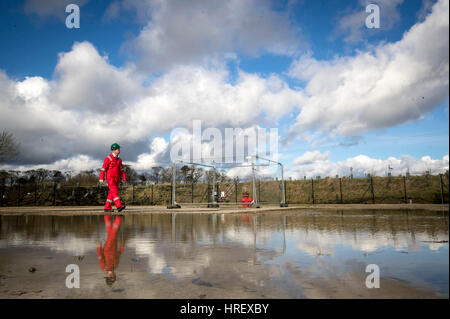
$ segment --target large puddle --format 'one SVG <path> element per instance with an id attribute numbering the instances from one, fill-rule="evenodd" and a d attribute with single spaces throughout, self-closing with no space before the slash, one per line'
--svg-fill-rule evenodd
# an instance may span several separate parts
<path id="1" fill-rule="evenodd" d="M 341 211 L 333 212 L 299 211 L 286 213 L 242 214 L 206 214 L 168 213 L 144 215 L 108 216 L 0 216 L 0 298 L 440 298 L 449 296 L 449 279 L 448 212 L 408 211 Z M 73 274 L 65 271 L 68 264 L 78 265 L 80 274 L 80 288 L 66 288 L 66 277 Z M 380 278 L 379 288 L 366 288 L 366 277 L 376 275 L 365 270 L 371 263 L 378 266 Z"/>

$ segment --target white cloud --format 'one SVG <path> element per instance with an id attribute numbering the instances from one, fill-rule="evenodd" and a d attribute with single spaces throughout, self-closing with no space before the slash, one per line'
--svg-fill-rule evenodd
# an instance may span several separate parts
<path id="1" fill-rule="evenodd" d="M 211 69 L 195 66 L 179 66 L 172 69 L 166 74 L 152 84 L 153 94 L 143 99 L 132 107 L 123 119 L 135 128 L 129 132 L 131 138 L 137 138 L 145 134 L 149 127 L 157 127 L 164 131 L 177 127 L 190 126 L 195 119 L 200 119 L 212 127 L 247 127 L 262 121 L 274 123 L 286 112 L 297 106 L 302 94 L 291 89 L 275 75 L 265 79 L 256 75 L 240 71 L 235 85 L 228 83 L 229 73 L 223 69 Z"/>
<path id="2" fill-rule="evenodd" d="M 19 163 L 51 163 L 63 158 L 69 158 L 76 154 L 86 154 L 95 158 L 103 158 L 111 143 L 116 142 L 125 146 L 125 153 L 134 159 L 146 148 L 150 137 L 167 134 L 172 128 L 190 126 L 193 120 L 201 120 L 210 127 L 248 127 L 263 122 L 274 124 L 286 112 L 297 106 L 302 93 L 291 89 L 276 74 L 266 78 L 239 71 L 235 84 L 229 84 L 229 73 L 223 65 L 209 68 L 195 65 L 174 67 L 147 86 L 141 85 L 144 79 L 137 74 L 132 64 L 120 69 L 109 63 L 107 57 L 102 57 L 90 42 L 75 43 L 71 51 L 59 55 L 54 79 L 50 81 L 39 77 L 28 77 L 21 81 L 14 81 L 0 71 L 0 126 L 12 132 L 22 146 Z"/>
<path id="3" fill-rule="evenodd" d="M 169 143 L 165 139 L 160 137 L 155 137 L 150 145 L 150 153 L 143 153 L 139 155 L 135 163 L 125 163 L 131 165 L 134 169 L 139 170 L 147 170 L 155 166 L 159 166 L 166 156 L 167 155 Z"/>
<path id="4" fill-rule="evenodd" d="M 312 256 L 323 255 L 336 255 L 336 243 L 350 247 L 354 250 L 369 253 L 384 249 L 393 249 L 396 251 L 415 251 L 424 247 L 436 251 L 448 244 L 435 243 L 430 242 L 430 236 L 425 232 L 414 232 L 413 236 L 408 232 L 399 231 L 393 235 L 392 231 L 381 229 L 369 235 L 367 229 L 349 232 L 350 231 L 334 230 L 327 229 L 326 231 L 318 229 L 306 229 L 299 228 L 294 234 L 293 241 L 297 241 L 297 248 L 302 251 Z M 435 238 L 446 238 L 445 232 L 439 232 Z"/>
<path id="5" fill-rule="evenodd" d="M 309 136 L 308 132 L 314 131 L 316 140 L 337 135 L 350 136 L 376 129 L 389 127 L 412 120 L 416 120 L 448 98 L 449 80 L 449 2 L 444 0 L 435 4 L 432 12 L 424 22 L 414 25 L 398 42 L 379 45 L 373 51 L 359 52 L 354 57 L 338 57 L 331 61 L 318 61 L 307 54 L 293 63 L 288 75 L 308 82 L 305 88 L 307 98 L 301 106 L 301 111 L 291 129 L 289 138 L 301 136 L 305 139 Z"/>
<path id="6" fill-rule="evenodd" d="M 0 169 L 9 170 L 16 170 L 23 171 L 41 168 L 51 170 L 57 170 L 65 172 L 77 172 L 89 170 L 96 170 L 101 168 L 102 162 L 103 159 L 95 159 L 88 155 L 76 155 L 71 157 L 55 161 L 55 162 L 47 164 L 34 164 L 22 165 L 8 164 L 0 165 Z M 131 166 L 138 171 L 147 170 L 155 166 L 163 165 L 168 163 L 168 150 L 169 143 L 163 138 L 157 137 L 152 140 L 149 146 L 149 153 L 145 152 L 138 155 L 137 161 L 132 161 L 124 160 L 124 164 Z"/>
<path id="7" fill-rule="evenodd" d="M 63 231 L 52 234 L 48 232 L 44 233 L 40 232 L 38 237 L 29 236 L 26 232 L 22 232 L 16 231 L 16 232 L 9 234 L 7 238 L 3 238 L 0 244 L 0 248 L 15 247 L 31 246 L 37 249 L 42 249 L 46 248 L 59 253 L 65 253 L 72 256 L 83 255 L 96 252 L 96 242 L 98 239 L 98 234 L 94 233 L 90 234 L 86 232 L 83 237 L 78 237 L 77 234 L 63 232 Z"/>
<path id="8" fill-rule="evenodd" d="M 178 243 L 176 247 L 171 247 L 162 243 L 155 244 L 155 239 L 142 238 L 137 236 L 127 241 L 127 248 L 135 250 L 135 254 L 141 258 L 147 258 L 148 264 L 148 271 L 152 274 L 158 274 L 169 273 L 177 278 L 193 277 L 194 273 L 198 277 L 206 268 L 210 267 L 211 259 L 210 253 L 208 250 L 204 251 L 197 251 L 195 247 L 185 242 Z M 196 258 L 183 258 L 183 256 L 193 256 Z M 174 251 L 178 252 L 175 254 L 170 252 Z"/>
<path id="9" fill-rule="evenodd" d="M 94 159 L 87 155 L 76 155 L 69 158 L 61 159 L 49 164 L 45 164 L 13 165 L 10 164 L 0 165 L 0 169 L 8 170 L 12 170 L 25 171 L 27 170 L 38 169 L 57 170 L 65 172 L 72 172 L 76 173 L 81 171 L 94 170 L 101 168 L 102 161 Z"/>
<path id="10" fill-rule="evenodd" d="M 53 84 L 52 100 L 63 108 L 80 111 L 85 110 L 91 112 L 93 116 L 110 117 L 119 110 L 126 108 L 127 104 L 139 99 L 143 95 L 145 90 L 141 85 L 142 79 L 134 71 L 132 64 L 125 68 L 117 68 L 110 64 L 106 56 L 100 56 L 94 46 L 88 42 L 81 43 L 75 43 L 71 51 L 59 54 L 59 60 L 55 70 L 55 80 Z M 111 120 L 115 122 L 113 117 Z"/>
<path id="11" fill-rule="evenodd" d="M 441 159 L 433 159 L 429 156 L 425 156 L 420 159 L 416 159 L 412 156 L 404 155 L 400 158 L 390 157 L 386 159 L 381 159 L 371 158 L 365 155 L 360 155 L 347 159 L 343 161 L 333 162 L 329 160 L 317 160 L 311 163 L 299 164 L 289 169 L 286 175 L 296 179 L 301 179 L 305 176 L 309 178 L 317 176 L 328 176 L 333 177 L 337 175 L 342 176 L 349 176 L 351 166 L 353 170 L 354 177 L 363 176 L 368 173 L 374 176 L 386 176 L 388 171 L 388 167 L 392 167 L 391 174 L 395 176 L 400 174 L 404 174 L 409 170 L 410 174 L 414 175 L 418 175 L 422 174 L 426 171 L 431 170 L 432 174 L 443 173 L 449 169 L 449 155 L 447 154 Z M 326 154 L 317 153 L 316 157 L 324 156 L 329 156 Z"/>
<path id="12" fill-rule="evenodd" d="M 309 151 L 305 152 L 304 154 L 296 158 L 293 162 L 294 165 L 300 165 L 309 164 L 313 163 L 317 161 L 323 161 L 328 160 L 329 155 L 328 151 L 327 153 L 320 153 L 320 152 L 316 150 L 311 152 Z"/>
<path id="13" fill-rule="evenodd" d="M 18 96 L 22 98 L 26 101 L 31 101 L 34 99 L 38 99 L 43 97 L 47 95 L 50 88 L 47 81 L 41 77 L 26 77 L 24 81 L 17 83 L 16 88 Z"/>
<path id="14" fill-rule="evenodd" d="M 216 0 L 206 1 L 196 0 L 187 2 L 174 0 L 166 1 L 146 1 L 124 0 L 119 5 L 124 9 L 135 8 L 138 14 L 139 20 L 146 20 L 147 23 L 138 36 L 126 45 L 124 49 L 129 49 L 137 55 L 140 67 L 155 70 L 165 70 L 175 63 L 188 63 L 197 62 L 205 57 L 225 54 L 231 51 L 252 55 L 257 55 L 263 53 L 270 53 L 288 55 L 294 54 L 300 45 L 297 29 L 291 24 L 288 11 L 273 10 L 271 0 L 254 0 L 244 1 L 238 0 L 226 1 Z M 107 13 L 109 18 L 117 16 L 117 9 L 118 3 L 114 3 Z"/>

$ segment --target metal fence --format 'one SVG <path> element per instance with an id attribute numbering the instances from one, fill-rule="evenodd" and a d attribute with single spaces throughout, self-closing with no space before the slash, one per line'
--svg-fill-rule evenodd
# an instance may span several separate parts
<path id="1" fill-rule="evenodd" d="M 347 177 L 286 181 L 286 189 L 287 202 L 290 204 L 301 204 L 305 203 L 316 204 L 363 203 L 438 203 L 440 204 L 449 203 L 449 184 L 448 174 L 441 174 L 439 175 L 411 176 L 401 176 L 375 177 L 369 176 L 365 178 L 351 178 Z"/>
<path id="2" fill-rule="evenodd" d="M 408 176 L 400 176 L 353 178 L 348 177 L 295 180 L 285 180 L 286 200 L 288 204 L 389 203 L 433 203 L 442 204 L 449 203 L 449 177 L 447 173 L 438 175 Z M 0 206 L 69 206 L 104 205 L 108 191 L 108 186 L 67 186 L 56 183 L 33 184 L 29 183 L 8 185 L 0 182 Z M 172 188 L 171 183 L 144 185 L 126 185 L 119 188 L 120 195 L 126 204 L 141 205 L 167 205 L 171 204 Z M 196 183 L 177 184 L 176 195 L 178 201 L 188 203 L 206 203 L 211 202 L 211 183 L 196 182 Z M 216 201 L 220 205 L 222 192 L 226 194 L 224 201 L 240 202 L 245 188 L 252 194 L 251 182 L 232 182 L 217 182 L 215 188 L 217 196 Z M 266 202 L 280 202 L 280 181 L 273 181 L 257 180 L 255 190 L 262 206 Z"/>
<path id="3" fill-rule="evenodd" d="M 0 186 L 0 206 L 83 206 L 104 205 L 108 192 L 108 186 L 67 186 L 57 183 L 44 183 L 42 184 L 24 184 L 6 185 L 4 184 Z M 157 184 L 159 185 L 139 186 L 134 185 L 128 186 L 121 186 L 119 189 L 120 196 L 129 204 L 143 205 L 164 205 L 169 203 L 170 199 L 170 192 L 171 188 L 170 184 Z"/>

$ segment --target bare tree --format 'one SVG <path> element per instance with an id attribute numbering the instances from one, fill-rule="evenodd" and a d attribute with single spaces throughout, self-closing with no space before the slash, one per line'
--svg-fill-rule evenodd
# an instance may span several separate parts
<path id="1" fill-rule="evenodd" d="M 196 183 L 202 178 L 204 174 L 204 170 L 200 167 L 192 166 L 189 171 L 189 175 L 187 177 L 187 181 L 190 182 Z"/>
<path id="2" fill-rule="evenodd" d="M 47 180 L 50 180 L 52 173 L 50 170 L 39 168 L 40 169 L 33 170 L 29 170 L 24 173 L 30 179 L 34 178 L 33 179 L 34 181 L 38 183 L 41 183 Z"/>
<path id="3" fill-rule="evenodd" d="M 154 183 L 158 184 L 160 182 L 160 178 L 161 172 L 163 168 L 161 167 L 152 167 L 152 170 L 150 174 L 149 175 L 149 179 Z"/>
<path id="4" fill-rule="evenodd" d="M 98 180 L 98 176 L 95 170 L 87 170 L 86 171 L 82 171 L 80 172 L 76 175 L 72 177 L 67 178 L 68 177 L 61 176 L 55 172 L 55 174 L 54 178 L 61 178 L 61 181 L 62 180 L 67 177 L 66 184 L 67 185 L 74 186 L 78 183 L 83 186 L 94 186 L 97 184 Z"/>
<path id="5" fill-rule="evenodd" d="M 8 133 L 7 131 L 3 131 L 0 135 L 0 163 L 8 159 L 11 159 L 16 157 L 19 153 L 18 148 L 19 150 L 19 143 L 16 142 L 14 138 L 12 133 Z"/>
<path id="6" fill-rule="evenodd" d="M 224 178 L 219 171 L 211 169 L 212 170 L 205 171 L 205 175 L 206 179 L 208 182 L 212 182 L 214 177 L 215 177 L 216 182 L 220 182 L 224 181 Z"/>
<path id="7" fill-rule="evenodd" d="M 172 171 L 172 167 L 167 167 L 169 168 L 164 168 L 162 169 L 160 174 L 161 180 L 164 183 L 170 183 L 172 179 L 173 172 Z"/>
<path id="8" fill-rule="evenodd" d="M 129 165 L 123 165 L 124 167 L 125 172 L 127 181 L 127 183 L 132 184 L 136 183 L 138 180 L 138 173 Z"/>
<path id="9" fill-rule="evenodd" d="M 187 182 L 189 178 L 189 171 L 191 170 L 187 165 L 183 165 L 185 166 L 182 166 L 180 170 L 181 178 L 183 182 Z"/>
<path id="10" fill-rule="evenodd" d="M 142 174 L 138 175 L 138 177 L 142 185 L 145 185 L 148 179 L 148 174 L 144 173 L 140 173 Z"/>

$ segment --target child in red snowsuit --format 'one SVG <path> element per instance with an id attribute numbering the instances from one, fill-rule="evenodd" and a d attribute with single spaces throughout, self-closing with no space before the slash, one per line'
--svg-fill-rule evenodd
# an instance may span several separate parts
<path id="1" fill-rule="evenodd" d="M 125 205 L 121 203 L 118 190 L 120 182 L 120 176 L 125 183 L 126 181 L 126 176 L 125 171 L 123 167 L 122 160 L 119 156 L 120 152 L 120 146 L 116 143 L 111 145 L 112 153 L 104 159 L 104 162 L 100 174 L 100 183 L 103 183 L 105 175 L 106 173 L 106 177 L 109 190 L 108 196 L 104 208 L 105 212 L 111 212 L 112 208 L 113 201 L 118 211 L 119 212 L 125 209 Z"/>

